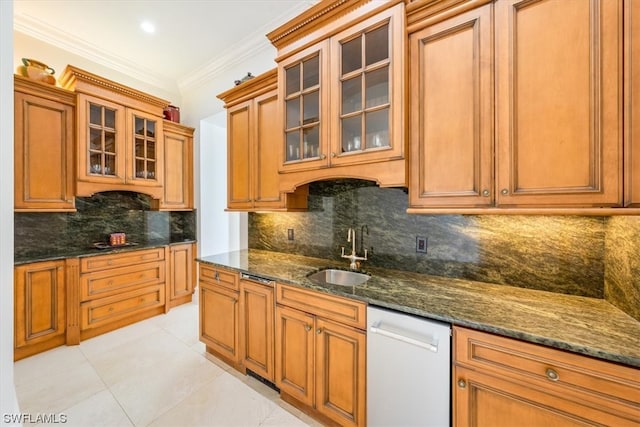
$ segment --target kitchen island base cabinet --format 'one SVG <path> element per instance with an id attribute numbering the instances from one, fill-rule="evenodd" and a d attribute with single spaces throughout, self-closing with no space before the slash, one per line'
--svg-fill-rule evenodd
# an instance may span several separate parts
<path id="1" fill-rule="evenodd" d="M 454 327 L 453 401 L 453 426 L 465 426 L 489 427 L 522 425 L 524 421 L 528 426 L 582 426 L 589 425 L 640 426 L 640 370 L 508 338 L 463 328 Z"/>
<path id="2" fill-rule="evenodd" d="M 366 363 L 365 304 L 337 297 L 283 285 L 276 284 L 276 384 L 280 389 L 282 398 L 325 423 L 346 426 L 365 426 Z"/>
<path id="3" fill-rule="evenodd" d="M 64 261 L 48 261 L 16 266 L 14 273 L 14 301 L 15 306 L 14 317 L 14 360 L 18 360 L 64 344 L 66 339 L 65 334 L 66 311 L 65 296 L 65 266 Z"/>
<path id="4" fill-rule="evenodd" d="M 240 361 L 239 324 L 239 281 L 237 273 L 216 268 L 211 266 L 200 264 L 199 269 L 200 274 L 199 287 L 199 313 L 200 341 L 206 345 L 207 352 L 225 361 L 239 371 L 243 371 Z"/>

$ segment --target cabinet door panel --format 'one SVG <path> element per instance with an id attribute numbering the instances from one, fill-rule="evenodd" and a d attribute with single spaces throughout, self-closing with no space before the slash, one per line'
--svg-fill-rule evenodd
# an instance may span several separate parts
<path id="1" fill-rule="evenodd" d="M 570 1 L 556 0 L 509 0 L 496 3 L 497 86 L 497 176 L 498 204 L 522 206 L 617 206 L 621 204 L 621 93 L 621 46 L 622 10 L 615 1 L 581 0 Z"/>
<path id="2" fill-rule="evenodd" d="M 631 207 L 640 207 L 640 2 L 633 0 L 626 0 L 624 12 L 625 16 L 625 95 L 626 99 L 625 105 L 625 205 Z"/>
<path id="3" fill-rule="evenodd" d="M 316 386 L 317 392 L 316 407 L 320 412 L 342 425 L 364 425 L 365 410 L 366 376 L 365 368 L 366 364 L 366 341 L 365 334 L 344 326 L 317 318 L 315 334 L 317 338 L 316 357 Z"/>
<path id="4" fill-rule="evenodd" d="M 164 121 L 164 169 L 163 173 L 164 183 L 164 191 L 162 199 L 160 202 L 160 209 L 171 210 L 184 210 L 193 208 L 193 129 L 181 126 L 172 122 Z"/>
<path id="5" fill-rule="evenodd" d="M 65 278 L 63 262 L 44 262 L 15 267 L 15 347 L 18 348 L 43 342 L 52 338 L 61 337 L 63 343 L 65 331 Z"/>
<path id="6" fill-rule="evenodd" d="M 253 179 L 254 187 L 254 202 L 256 208 L 285 207 L 279 188 L 278 168 L 279 164 L 279 149 L 281 141 L 278 121 L 276 120 L 278 104 L 277 92 L 274 91 L 254 99 L 255 109 L 255 148 L 256 168 L 252 172 L 256 174 Z"/>
<path id="7" fill-rule="evenodd" d="M 412 91 L 411 96 L 411 132 L 410 205 L 435 207 L 446 206 L 487 206 L 493 203 L 493 140 L 492 7 L 487 5 L 412 34 L 410 39 Z"/>
<path id="8" fill-rule="evenodd" d="M 454 366 L 454 426 L 465 426 L 484 427 L 522 425 L 525 419 L 528 426 L 551 426 L 564 427 L 601 425 L 622 426 L 635 426 L 636 421 L 603 411 L 596 407 L 569 400 L 555 395 L 550 395 L 541 390 L 527 386 L 529 385 L 509 381 L 473 370 Z M 460 386 L 462 380 L 464 387 Z"/>
<path id="9" fill-rule="evenodd" d="M 276 310 L 276 362 L 275 366 L 276 384 L 280 389 L 306 405 L 313 406 L 314 400 L 314 338 L 313 326 L 315 318 L 300 311 L 278 306 Z"/>
<path id="10" fill-rule="evenodd" d="M 227 120 L 228 126 L 227 131 L 229 134 L 228 157 L 228 169 L 227 173 L 228 177 L 228 206 L 236 208 L 252 208 L 253 198 L 250 179 L 253 167 L 251 160 L 251 101 L 248 101 L 228 109 L 228 116 Z"/>
<path id="11" fill-rule="evenodd" d="M 246 368 L 251 370 L 266 379 L 273 382 L 275 378 L 274 373 L 274 295 L 273 288 L 266 286 L 245 281 L 241 282 L 241 326 L 242 356 Z"/>
<path id="12" fill-rule="evenodd" d="M 199 302 L 200 314 L 200 339 L 208 346 L 234 363 L 238 361 L 239 354 L 238 329 L 239 312 L 238 311 L 238 293 L 216 286 L 210 286 L 201 282 L 200 285 L 200 298 Z"/>
<path id="13" fill-rule="evenodd" d="M 193 292 L 193 244 L 181 245 L 172 246 L 170 250 L 170 263 L 171 267 L 170 288 L 170 298 L 174 299 L 186 296 L 190 296 Z"/>
<path id="14" fill-rule="evenodd" d="M 72 106 L 20 92 L 15 92 L 14 102 L 15 132 L 15 184 L 14 205 L 15 209 L 58 210 L 75 210 L 73 188 L 74 110 Z"/>

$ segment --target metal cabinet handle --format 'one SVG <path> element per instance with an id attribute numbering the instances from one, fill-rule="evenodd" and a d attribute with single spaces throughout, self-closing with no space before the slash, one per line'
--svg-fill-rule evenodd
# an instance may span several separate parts
<path id="1" fill-rule="evenodd" d="M 457 381 L 457 385 L 461 388 L 466 388 L 466 383 L 464 379 L 460 379 Z"/>
<path id="2" fill-rule="evenodd" d="M 547 368 L 546 371 L 546 375 L 548 379 L 555 382 L 559 380 L 559 374 L 555 370 L 551 368 Z"/>
<path id="3" fill-rule="evenodd" d="M 320 157 L 321 161 L 322 160 L 326 159 L 326 155 L 325 154 L 321 154 Z"/>
<path id="4" fill-rule="evenodd" d="M 306 331 L 308 332 L 312 329 L 310 325 L 309 326 L 308 324 L 304 326 L 305 330 Z"/>
<path id="5" fill-rule="evenodd" d="M 508 195 L 509 193 L 508 189 L 504 188 L 506 189 L 502 189 L 501 192 L 502 195 Z"/>
<path id="6" fill-rule="evenodd" d="M 337 154 L 334 152 L 332 152 L 331 155 L 333 157 L 337 157 Z"/>
<path id="7" fill-rule="evenodd" d="M 319 335 L 322 333 L 322 328 L 318 328 L 316 331 L 316 334 Z"/>
<path id="8" fill-rule="evenodd" d="M 214 277 L 217 282 L 220 282 L 220 277 L 218 272 L 216 270 Z"/>
<path id="9" fill-rule="evenodd" d="M 490 193 L 491 192 L 487 189 L 486 189 L 482 191 L 482 196 L 487 197 L 489 197 Z"/>

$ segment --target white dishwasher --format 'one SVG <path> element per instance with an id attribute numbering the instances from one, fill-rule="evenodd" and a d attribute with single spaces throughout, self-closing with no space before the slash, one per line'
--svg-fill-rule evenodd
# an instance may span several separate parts
<path id="1" fill-rule="evenodd" d="M 368 306 L 367 311 L 367 426 L 427 426 L 448 427 L 450 423 L 450 406 L 451 326 L 447 324 L 378 307 Z"/>

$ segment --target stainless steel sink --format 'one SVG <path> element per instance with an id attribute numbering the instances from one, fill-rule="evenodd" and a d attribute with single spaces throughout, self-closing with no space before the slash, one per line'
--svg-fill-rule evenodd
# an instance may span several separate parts
<path id="1" fill-rule="evenodd" d="M 370 277 L 369 275 L 352 271 L 333 269 L 328 269 L 319 271 L 308 276 L 309 279 L 319 284 L 329 284 L 347 286 L 356 286 L 365 283 Z"/>

